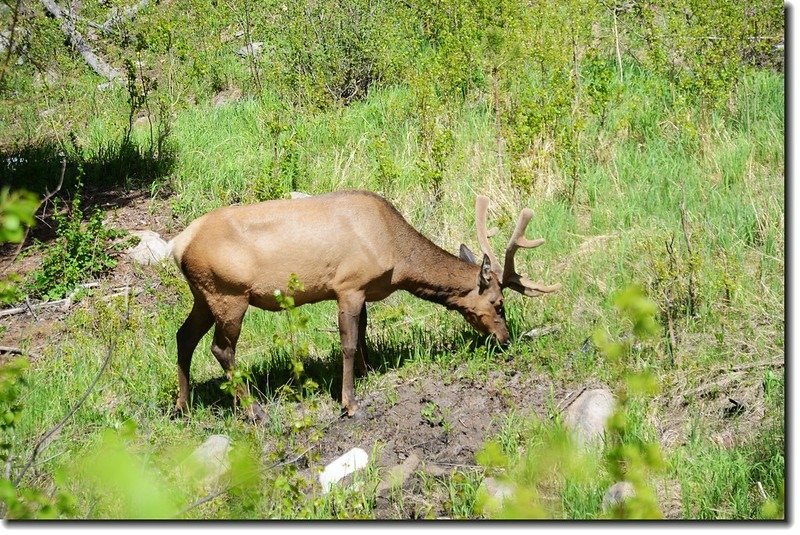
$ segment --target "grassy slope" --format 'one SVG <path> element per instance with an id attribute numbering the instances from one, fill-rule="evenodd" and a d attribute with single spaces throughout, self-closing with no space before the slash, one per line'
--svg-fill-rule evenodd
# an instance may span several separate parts
<path id="1" fill-rule="evenodd" d="M 631 71 L 622 105 L 613 111 L 605 128 L 591 135 L 592 154 L 582 169 L 577 204 L 573 209 L 557 199 L 559 172 L 544 175 L 529 196 L 508 188 L 496 174 L 492 112 L 480 103 L 465 104 L 451 120 L 455 143 L 445 171 L 442 202 L 434 207 L 417 171 L 419 125 L 408 111 L 413 98 L 403 87 L 376 91 L 365 101 L 337 111 L 292 117 L 290 130 L 297 136 L 298 187 L 311 193 L 354 187 L 383 191 L 418 229 L 453 252 L 462 240 L 474 245 L 474 195 L 486 192 L 493 200 L 491 216 L 507 237 L 519 208 L 528 205 L 536 212 L 527 235 L 547 238 L 546 246 L 520 255 L 521 269 L 540 279 L 565 285 L 557 296 L 534 300 L 511 296 L 507 307 L 515 331 L 557 322 L 562 328 L 556 335 L 513 346 L 514 366 L 523 371 L 545 371 L 557 382 L 611 381 L 599 353 L 576 351 L 598 325 L 620 333 L 624 327 L 613 311 L 612 298 L 617 290 L 633 282 L 648 287 L 655 279 L 654 263 L 664 259 L 664 243 L 674 232 L 677 251 L 683 251 L 680 206 L 685 203 L 694 248 L 700 259 L 696 281 L 699 311 L 695 318 L 675 317 L 680 367 L 672 368 L 664 341 L 656 358 L 638 365 L 656 371 L 666 393 L 698 384 L 716 366 L 764 360 L 783 354 L 784 312 L 783 153 L 783 77 L 767 73 L 752 73 L 741 86 L 732 117 L 702 116 L 693 108 L 672 112 L 653 96 L 648 77 Z M 165 417 L 176 393 L 174 335 L 191 303 L 187 289 L 172 266 L 139 275 L 157 284 L 146 305 L 133 304 L 130 326 L 121 337 L 108 374 L 47 453 L 40 469 L 47 475 L 99 443 L 97 430 L 133 419 L 139 428 L 134 448 L 150 453 L 201 440 L 211 432 L 224 432 L 246 443 L 273 443 L 287 434 L 299 443 L 286 429 L 292 417 L 291 402 L 274 405 L 274 425 L 259 430 L 242 424 L 226 409 L 200 402 L 190 423 L 172 422 Z M 262 101 L 245 100 L 216 108 L 207 103 L 180 112 L 173 122 L 173 140 L 178 159 L 171 180 L 173 208 L 184 222 L 220 204 L 257 199 L 251 185 L 272 171 L 276 144 L 265 125 L 277 103 L 267 98 Z M 715 447 L 702 427 L 702 403 L 689 425 L 699 426 L 689 441 L 668 451 L 668 477 L 681 482 L 684 516 L 696 518 L 751 518 L 759 515 L 755 481 L 761 481 L 769 496 L 776 496 L 783 472 L 782 439 L 783 378 L 765 373 L 767 424 L 750 442 L 727 449 Z M 32 439 L 58 420 L 89 383 L 106 353 L 107 335 L 119 329 L 122 302 L 77 313 L 68 319 L 67 335 L 33 366 L 18 442 L 20 456 Z M 476 375 L 508 365 L 462 343 L 463 320 L 443 309 L 399 294 L 371 307 L 370 338 L 377 347 L 412 345 L 401 374 L 450 373 L 463 360 Z M 288 376 L 286 356 L 270 347 L 273 334 L 285 328 L 286 317 L 252 310 L 246 319 L 237 357 L 242 368 Z M 366 497 L 343 509 L 336 494 L 304 510 L 277 500 L 262 500 L 254 513 L 241 510 L 234 500 L 216 502 L 192 513 L 201 516 L 370 514 Z M 338 344 L 333 303 L 307 308 L 312 361 L 321 360 L 334 371 Z M 568 488 L 563 497 L 565 517 L 597 516 L 607 474 L 585 488 Z M 214 401 L 220 372 L 205 339 L 195 354 L 193 377 L 197 395 Z M 113 110 L 98 114 L 81 136 L 88 151 L 119 130 Z M 655 437 L 665 408 L 658 400 L 638 408 L 641 434 Z M 392 185 L 380 181 L 374 140 L 382 137 L 399 174 Z M 445 483 L 467 487 L 453 503 L 453 514 L 470 515 L 477 477 L 467 474 L 465 481 Z M 83 502 L 79 515 L 103 516 L 102 502 Z M 380 383 L 380 372 L 358 384 L 360 394 Z M 432 333 L 451 350 L 431 355 Z M 330 405 L 325 383 L 318 403 Z M 412 329 L 397 327 L 404 317 L 410 317 Z M 723 298 L 725 285 L 732 289 L 729 304 Z M 103 97 L 122 106 L 121 95 Z M 512 419 L 507 423 L 512 429 L 525 427 Z M 774 440 L 770 426 L 782 430 Z M 398 363 L 385 362 L 383 371 Z"/>

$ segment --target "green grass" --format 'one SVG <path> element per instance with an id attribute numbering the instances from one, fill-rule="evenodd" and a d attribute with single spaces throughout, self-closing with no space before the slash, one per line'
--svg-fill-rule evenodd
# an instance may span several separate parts
<path id="1" fill-rule="evenodd" d="M 453 253 L 462 241 L 475 248 L 474 197 L 483 192 L 492 198 L 490 219 L 502 229 L 494 245 L 501 248 L 523 206 L 531 206 L 535 214 L 527 234 L 547 239 L 545 247 L 519 254 L 518 265 L 535 279 L 564 284 L 559 294 L 538 300 L 508 295 L 508 320 L 515 336 L 535 326 L 558 324 L 558 333 L 529 342 L 518 341 L 509 349 L 510 363 L 464 337 L 466 325 L 457 314 L 399 293 L 370 307 L 369 343 L 377 350 L 377 371 L 356 385 L 359 397 L 372 390 L 389 371 L 404 379 L 433 374 L 485 377 L 490 371 L 508 369 L 546 374 L 555 385 L 616 380 L 601 354 L 583 343 L 598 326 L 620 334 L 627 328 L 614 312 L 613 294 L 633 282 L 653 291 L 657 261 L 666 261 L 665 243 L 674 235 L 677 255 L 686 261 L 679 207 L 685 202 L 692 243 L 700 262 L 694 275 L 699 308 L 696 317 L 675 316 L 680 365 L 671 365 L 665 334 L 654 345 L 656 351 L 634 365 L 655 372 L 666 395 L 702 381 L 709 369 L 779 357 L 784 351 L 784 232 L 783 76 L 754 71 L 743 80 L 731 113 L 702 113 L 696 108 L 672 109 L 656 79 L 634 70 L 626 74 L 625 95 L 595 136 L 582 164 L 576 204 L 570 207 L 560 196 L 565 180 L 557 170 L 544 174 L 529 194 L 513 189 L 497 174 L 492 111 L 483 103 L 466 103 L 447 117 L 454 137 L 452 152 L 447 156 L 440 204 L 432 204 L 433 192 L 421 179 L 420 163 L 426 158 L 410 89 L 387 87 L 348 107 L 313 113 L 286 108 L 277 98 L 247 99 L 216 108 L 206 102 L 179 112 L 172 123 L 171 145 L 177 158 L 168 175 L 157 179 L 152 188 L 170 192 L 169 202 L 182 224 L 219 205 L 259 200 L 255 185 L 277 175 L 283 192 L 295 186 L 312 194 L 353 187 L 384 192 L 419 230 Z M 41 456 L 36 471 L 47 481 L 98 445 L 102 429 L 117 429 L 130 419 L 137 424 L 131 447 L 157 465 L 163 452 L 200 443 L 207 435 L 219 432 L 256 449 L 264 442 L 301 450 L 308 435 L 291 433 L 293 402 L 281 398 L 269 404 L 272 422 L 262 429 L 241 423 L 219 389 L 221 372 L 204 338 L 193 360 L 194 410 L 190 421 L 168 419 L 177 389 L 174 335 L 191 306 L 188 289 L 172 265 L 138 274 L 140 282 L 160 282 L 145 304 L 132 303 L 130 323 L 123 329 L 124 302 L 96 302 L 69 315 L 63 329 L 32 367 L 14 449 L 16 459 L 26 458 L 35 439 L 58 421 L 84 391 L 103 362 L 110 338 L 119 336 L 109 368 L 83 406 Z M 760 480 L 768 496 L 778 500 L 784 476 L 783 435 L 783 377 L 773 374 L 756 435 L 728 450 L 710 443 L 705 421 L 698 420 L 695 438 L 664 451 L 668 469 L 658 476 L 679 481 L 684 518 L 760 518 L 762 500 L 755 488 Z M 243 506 L 229 496 L 192 511 L 191 518 L 370 517 L 375 500 L 365 492 L 351 489 L 303 502 L 293 473 L 262 475 L 263 486 L 250 490 Z M 289 355 L 272 347 L 273 336 L 286 328 L 284 315 L 252 310 L 246 316 L 237 354 L 238 365 L 264 380 L 259 387 L 275 389 L 291 377 Z M 303 335 L 311 350 L 304 367 L 322 387 L 303 404 L 331 407 L 340 365 L 335 303 L 304 307 L 310 321 Z M 481 474 L 466 470 L 449 479 L 425 478 L 422 492 L 447 495 L 448 517 L 473 518 Z M 597 518 L 610 474 L 603 472 L 591 483 L 566 482 L 560 492 L 558 515 L 563 518 Z M 96 154 L 122 131 L 117 114 L 102 112 L 78 134 L 86 154 Z M 632 407 L 633 435 L 657 440 L 662 407 L 652 400 Z M 511 456 L 536 434 L 520 415 L 507 415 L 498 439 Z M 381 183 L 375 142 L 380 138 L 398 174 L 394 183 Z M 78 517 L 114 516 L 110 505 L 88 500 L 79 504 Z M 287 127 L 276 137 L 267 125 L 278 113 Z M 149 134 L 139 127 L 132 139 L 142 145 Z M 124 105 L 120 92 L 100 97 Z M 371 482 L 378 479 L 374 466 L 362 476 Z M 781 440 L 762 440 L 776 428 Z"/>

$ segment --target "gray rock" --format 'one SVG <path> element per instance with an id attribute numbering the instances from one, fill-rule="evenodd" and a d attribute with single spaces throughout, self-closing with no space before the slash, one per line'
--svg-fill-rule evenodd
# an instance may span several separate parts
<path id="1" fill-rule="evenodd" d="M 604 512 L 607 512 L 614 507 L 631 498 L 635 495 L 633 484 L 627 481 L 622 481 L 614 484 L 607 489 L 602 501 L 602 508 Z"/>
<path id="2" fill-rule="evenodd" d="M 497 507 L 501 507 L 505 500 L 512 497 L 515 491 L 513 484 L 497 480 L 491 476 L 483 480 L 482 486 L 486 491 L 490 498 L 493 498 Z"/>
<path id="3" fill-rule="evenodd" d="M 388 495 L 390 490 L 398 487 L 402 488 L 415 471 L 420 464 L 420 458 L 413 452 L 403 463 L 395 466 L 389 470 L 385 478 L 381 481 L 376 490 L 376 496 L 381 497 Z"/>
<path id="4" fill-rule="evenodd" d="M 256 58 L 260 55 L 262 51 L 264 46 L 264 42 L 252 42 L 240 48 L 236 53 L 239 56 L 244 58 L 250 56 Z"/>
<path id="5" fill-rule="evenodd" d="M 292 191 L 290 194 L 290 198 L 292 199 L 296 199 L 305 198 L 311 197 L 312 196 L 303 192 Z"/>
<path id="6" fill-rule="evenodd" d="M 150 265 L 158 263 L 168 256 L 169 250 L 167 242 L 162 239 L 158 233 L 147 230 L 131 231 L 130 233 L 140 238 L 140 242 L 134 247 L 126 251 L 126 255 L 135 262 L 142 265 Z"/>
<path id="7" fill-rule="evenodd" d="M 586 445 L 602 439 L 604 435 L 606 422 L 614 410 L 614 396 L 608 389 L 592 389 L 581 392 L 566 410 L 564 421 L 568 428 L 572 430 L 579 444 Z"/>
<path id="8" fill-rule="evenodd" d="M 195 449 L 190 456 L 188 462 L 190 468 L 197 478 L 205 483 L 212 483 L 217 481 L 221 476 L 227 472 L 230 466 L 228 457 L 231 447 L 231 439 L 225 435 L 212 435 L 202 444 Z"/>
<path id="9" fill-rule="evenodd" d="M 534 339 L 551 334 L 559 331 L 560 327 L 557 325 L 554 324 L 536 328 L 522 334 L 523 337 L 532 338 Z"/>

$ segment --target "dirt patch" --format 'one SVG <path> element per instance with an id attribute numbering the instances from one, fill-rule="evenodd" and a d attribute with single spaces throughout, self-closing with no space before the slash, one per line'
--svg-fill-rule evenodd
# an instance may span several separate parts
<path id="1" fill-rule="evenodd" d="M 447 516 L 446 497 L 422 492 L 420 473 L 435 477 L 448 477 L 454 469 L 477 469 L 475 457 L 487 440 L 499 432 L 505 415 L 514 410 L 527 417 L 547 418 L 552 396 L 564 397 L 566 390 L 553 387 L 552 380 L 542 376 L 533 375 L 524 377 L 518 372 L 491 372 L 482 379 L 468 379 L 456 371 L 453 378 L 431 377 L 417 377 L 401 382 L 393 372 L 386 376 L 388 386 L 367 394 L 361 401 L 361 414 L 356 418 L 341 418 L 329 428 L 320 443 L 320 461 L 324 465 L 354 447 L 379 454 L 374 463 L 384 474 L 416 455 L 420 462 L 417 472 L 404 483 L 405 508 L 402 513 L 387 501 L 379 498 L 374 513 L 376 518 L 414 517 L 417 511 L 425 510 L 427 515 Z"/>
<path id="2" fill-rule="evenodd" d="M 373 392 L 362 401 L 362 415 L 358 418 L 344 419 L 331 429 L 324 440 L 322 455 L 323 459 L 333 459 L 356 445 L 370 452 L 377 443 L 383 446 L 378 466 L 390 467 L 403 462 L 410 454 L 416 453 L 424 463 L 445 465 L 474 464 L 476 454 L 482 447 L 488 435 L 496 432 L 500 417 L 513 408 L 546 418 L 546 405 L 551 393 L 549 380 L 533 377 L 523 380 L 518 373 L 509 378 L 498 372 L 493 372 L 485 382 L 461 381 L 446 382 L 442 379 L 418 377 L 406 383 L 396 385 L 396 397 L 382 392 Z"/>

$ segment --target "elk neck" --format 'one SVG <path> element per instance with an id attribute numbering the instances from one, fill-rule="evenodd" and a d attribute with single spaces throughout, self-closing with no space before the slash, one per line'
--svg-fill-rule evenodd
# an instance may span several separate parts
<path id="1" fill-rule="evenodd" d="M 400 276 L 396 286 L 420 298 L 439 304 L 451 309 L 463 309 L 462 299 L 477 286 L 479 266 L 464 261 L 442 249 L 420 234 L 416 234 L 415 239 L 406 241 L 406 246 L 398 260 L 398 272 Z"/>

